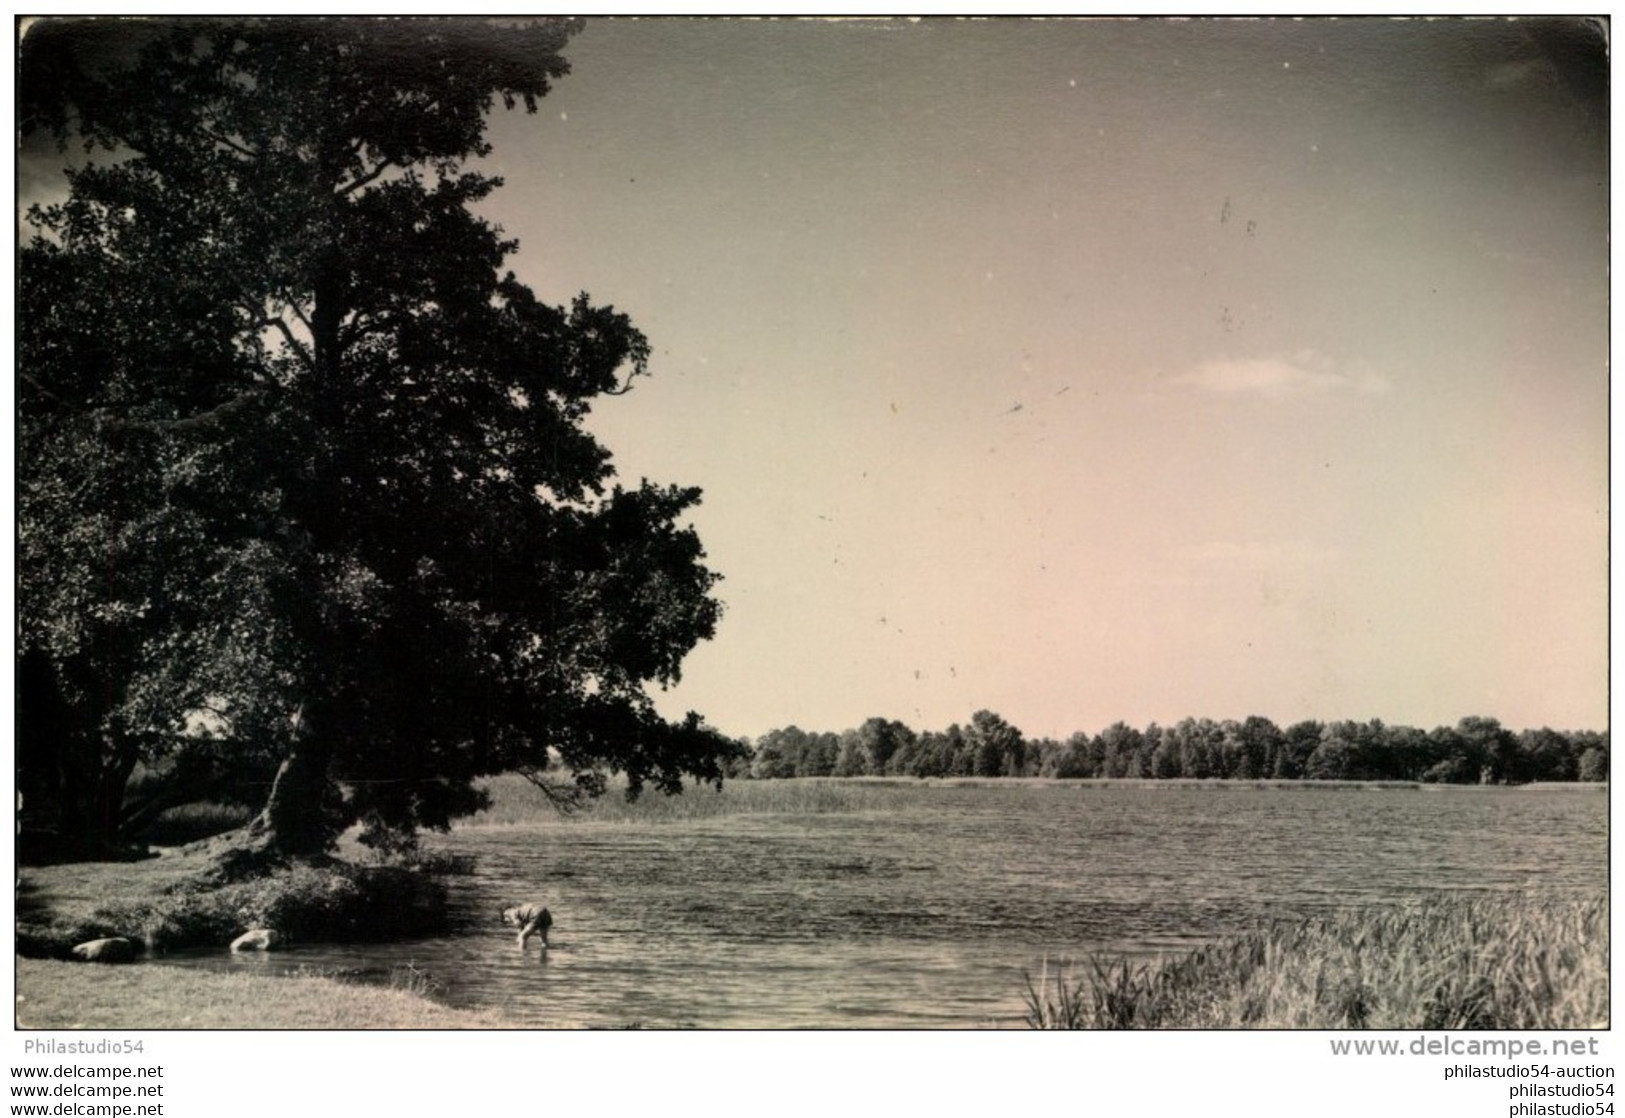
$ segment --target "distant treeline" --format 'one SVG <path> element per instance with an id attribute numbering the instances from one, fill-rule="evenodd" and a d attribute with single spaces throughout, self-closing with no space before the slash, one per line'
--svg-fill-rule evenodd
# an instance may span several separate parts
<path id="1" fill-rule="evenodd" d="M 1170 727 L 1153 723 L 1139 730 L 1120 721 L 1093 735 L 1077 732 L 1064 742 L 1049 738 L 1029 739 L 995 712 L 978 711 L 967 726 L 953 725 L 944 731 L 917 732 L 901 722 L 877 717 L 842 733 L 805 731 L 795 726 L 774 730 L 755 739 L 748 768 L 737 775 L 763 779 L 809 776 L 862 776 L 867 775 L 1165 779 L 1390 780 L 1461 784 L 1507 784 L 1540 781 L 1606 781 L 1608 772 L 1608 733 L 1535 729 L 1513 732 L 1492 718 L 1470 717 L 1429 731 L 1375 721 L 1301 721 L 1283 729 L 1267 718 L 1252 716 L 1241 721 L 1188 718 Z"/>

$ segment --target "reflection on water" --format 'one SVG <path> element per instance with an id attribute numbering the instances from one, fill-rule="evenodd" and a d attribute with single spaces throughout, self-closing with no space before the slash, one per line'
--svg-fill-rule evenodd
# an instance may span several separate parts
<path id="1" fill-rule="evenodd" d="M 1100 949 L 1146 955 L 1185 948 L 1266 919 L 1404 899 L 1439 889 L 1583 894 L 1606 888 L 1607 795 L 1591 791 L 1452 788 L 1424 790 L 1091 787 L 1064 784 L 894 789 L 884 810 L 808 815 L 736 815 L 693 821 L 625 823 L 561 820 L 525 827 L 464 828 L 433 844 L 476 857 L 475 875 L 448 879 L 458 929 L 446 938 L 383 945 L 295 948 L 268 956 L 192 955 L 186 965 L 335 972 L 378 982 L 409 965 L 430 975 L 449 1004 L 494 1007 L 535 1027 L 625 1025 L 773 1028 L 973 1027 L 1020 1022 L 1022 970 Z M 545 898 L 555 915 L 551 948 L 519 951 L 499 909 L 535 897 Z"/>

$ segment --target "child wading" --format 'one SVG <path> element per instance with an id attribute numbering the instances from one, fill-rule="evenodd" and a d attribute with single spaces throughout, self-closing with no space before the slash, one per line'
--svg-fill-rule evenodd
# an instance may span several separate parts
<path id="1" fill-rule="evenodd" d="M 533 902 L 504 910 L 501 917 L 504 923 L 521 929 L 518 935 L 518 944 L 522 952 L 529 937 L 539 934 L 544 950 L 548 945 L 548 931 L 552 923 L 552 918 L 546 906 L 540 902 Z"/>

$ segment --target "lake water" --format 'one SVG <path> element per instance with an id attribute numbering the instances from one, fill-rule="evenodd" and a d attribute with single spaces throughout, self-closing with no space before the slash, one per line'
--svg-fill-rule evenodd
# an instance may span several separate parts
<path id="1" fill-rule="evenodd" d="M 408 964 L 433 977 L 447 1004 L 496 1007 L 534 1027 L 626 1025 L 720 1028 L 972 1028 L 1021 1022 L 1023 971 L 1101 950 L 1145 957 L 1190 947 L 1265 919 L 1404 900 L 1440 890 L 1586 895 L 1607 886 L 1607 795 L 1596 789 L 1104 786 L 1060 782 L 868 788 L 862 810 L 809 814 L 733 814 L 693 820 L 630 822 L 560 819 L 539 824 L 461 828 L 428 844 L 475 857 L 474 875 L 449 878 L 457 932 L 435 940 L 351 947 L 296 947 L 269 955 L 193 957 L 191 966 L 332 969 L 378 978 Z M 546 899 L 555 917 L 550 949 L 520 951 L 497 917 L 501 908 L 536 896 Z"/>

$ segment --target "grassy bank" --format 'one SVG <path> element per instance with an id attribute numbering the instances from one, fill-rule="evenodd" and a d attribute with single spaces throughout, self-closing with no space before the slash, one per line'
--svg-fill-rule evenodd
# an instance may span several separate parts
<path id="1" fill-rule="evenodd" d="M 1411 907 L 1350 912 L 1299 923 L 1273 925 L 1156 965 L 1100 959 L 1027 978 L 1028 1024 L 1038 1028 L 1265 1029 L 1564 1029 L 1609 1027 L 1608 909 L 1605 897 L 1582 900 L 1539 900 L 1522 897 L 1442 898 Z"/>
<path id="2" fill-rule="evenodd" d="M 17 1024 L 25 1028 L 510 1028 L 500 1013 L 449 1010 L 424 996 L 423 975 L 408 970 L 396 976 L 389 987 L 359 984 L 324 976 L 218 973 L 167 966 L 105 966 L 66 961 L 74 945 L 107 935 L 136 940 L 149 957 L 184 948 L 213 947 L 223 952 L 235 936 L 252 927 L 275 927 L 288 942 L 346 942 L 427 934 L 445 929 L 445 887 L 431 874 L 407 867 L 334 862 L 318 866 L 297 865 L 244 881 L 222 882 L 209 852 L 176 850 L 139 862 L 63 864 L 22 869 L 17 896 Z"/>
<path id="3" fill-rule="evenodd" d="M 406 990 L 352 984 L 322 977 L 285 977 L 215 973 L 164 966 L 110 967 L 18 958 L 16 1020 L 19 1028 L 264 1029 L 438 1029 L 505 1028 L 514 1026 L 496 1012 L 449 1009 Z"/>
<path id="4" fill-rule="evenodd" d="M 210 945 L 224 949 L 238 935 L 252 927 L 274 927 L 287 942 L 346 942 L 429 934 L 445 929 L 445 889 L 433 875 L 398 866 L 369 866 L 340 862 L 319 866 L 295 866 L 240 882 L 221 882 L 209 855 L 175 850 L 140 862 L 62 864 L 22 869 L 17 896 L 17 953 L 26 957 L 67 959 L 74 945 L 104 936 L 122 936 L 139 942 L 148 954 Z"/>

